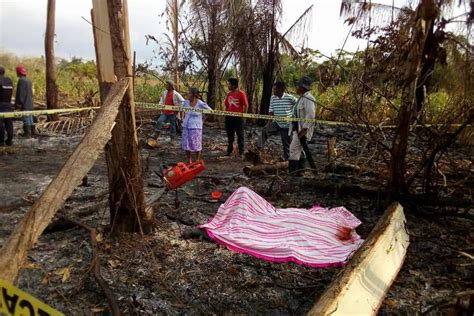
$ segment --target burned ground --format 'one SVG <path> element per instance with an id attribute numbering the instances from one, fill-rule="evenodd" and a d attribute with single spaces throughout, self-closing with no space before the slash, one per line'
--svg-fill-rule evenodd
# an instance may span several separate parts
<path id="1" fill-rule="evenodd" d="M 99 244 L 102 274 L 115 294 L 124 313 L 138 315 L 175 314 L 304 314 L 341 269 L 312 269 L 290 263 L 280 264 L 266 262 L 243 254 L 235 253 L 219 245 L 203 240 L 185 240 L 181 235 L 185 229 L 206 221 L 214 215 L 219 205 L 210 201 L 210 191 L 223 191 L 223 200 L 241 185 L 248 186 L 279 207 L 309 207 L 316 203 L 327 207 L 344 206 L 364 222 L 357 230 L 365 239 L 382 214 L 383 198 L 347 186 L 352 183 L 378 187 L 377 159 L 365 160 L 355 153 L 354 148 L 360 147 L 358 133 L 347 128 L 322 128 L 310 146 L 320 167 L 326 165 L 326 139 L 329 134 L 337 135 L 339 151 L 345 152 L 346 161 L 355 163 L 364 169 L 356 175 L 345 172 L 320 171 L 315 182 L 311 173 L 300 179 L 289 178 L 284 171 L 277 175 L 246 176 L 242 171 L 249 162 L 236 159 L 224 160 L 219 158 L 225 150 L 224 132 L 214 125 L 205 127 L 204 156 L 207 168 L 197 179 L 179 190 L 177 201 L 174 192 L 165 192 L 155 204 L 155 230 L 145 237 L 137 235 L 108 236 L 107 178 L 104 158 L 99 159 L 88 177 L 88 186 L 79 186 L 59 213 L 81 221 L 99 229 Z M 412 240 L 405 263 L 385 300 L 380 314 L 413 314 L 425 311 L 429 306 L 473 286 L 472 259 L 465 255 L 473 251 L 472 219 L 459 216 L 423 217 L 406 206 L 407 226 Z M 56 218 L 32 250 L 18 280 L 19 287 L 64 312 L 75 315 L 108 314 L 108 306 L 102 291 L 91 276 L 91 249 L 88 233 L 83 229 Z M 1 188 L 0 215 L 0 244 L 4 242 L 10 232 L 55 175 L 81 138 L 58 136 L 26 140 L 18 139 L 14 154 L 0 156 Z M 157 149 L 145 148 L 141 150 L 147 197 L 159 195 L 164 185 L 156 174 L 162 165 L 184 160 L 179 142 L 162 138 Z M 263 156 L 263 160 L 280 157 L 279 139 L 273 138 Z M 472 198 L 472 171 L 469 179 L 456 193 Z M 469 148 L 460 148 L 457 152 L 460 160 L 470 163 Z M 440 213 L 460 215 L 452 206 L 435 209 Z M 327 186 L 312 184 L 328 182 Z M 141 136 L 146 139 L 146 128 Z"/>

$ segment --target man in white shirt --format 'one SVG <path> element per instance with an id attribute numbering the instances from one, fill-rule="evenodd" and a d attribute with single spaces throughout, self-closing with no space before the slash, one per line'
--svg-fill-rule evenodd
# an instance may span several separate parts
<path id="1" fill-rule="evenodd" d="M 287 118 L 292 116 L 292 110 L 297 100 L 294 96 L 285 92 L 286 88 L 284 82 L 278 80 L 273 86 L 273 95 L 270 101 L 269 114 L 278 117 L 285 117 Z M 284 160 L 288 160 L 289 156 L 289 147 L 291 140 L 289 133 L 290 122 L 275 120 L 270 122 L 263 128 L 259 139 L 258 146 L 263 147 L 269 136 L 280 134 L 282 142 Z"/>
<path id="2" fill-rule="evenodd" d="M 184 99 L 175 89 L 175 83 L 169 79 L 166 83 L 166 89 L 163 94 L 160 100 L 160 104 L 175 106 L 183 106 Z M 155 125 L 156 132 L 159 134 L 164 123 L 169 121 L 170 125 L 170 135 L 172 139 L 176 136 L 177 126 L 176 117 L 177 113 L 175 111 L 163 110 Z"/>
<path id="3" fill-rule="evenodd" d="M 289 161 L 289 172 L 291 173 L 304 168 L 304 161 L 299 159 L 302 157 L 303 145 L 302 147 L 302 142 L 310 141 L 313 135 L 315 126 L 315 122 L 293 122 L 290 125 L 289 134 L 292 138 L 290 146 Z M 297 83 L 297 94 L 300 96 L 294 108 L 293 117 L 315 120 L 316 106 L 316 102 L 310 91 L 311 89 L 312 79 L 304 75 Z"/>

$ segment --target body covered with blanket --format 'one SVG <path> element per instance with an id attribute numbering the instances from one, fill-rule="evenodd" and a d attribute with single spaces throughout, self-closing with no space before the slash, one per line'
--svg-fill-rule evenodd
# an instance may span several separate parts
<path id="1" fill-rule="evenodd" d="M 253 191 L 245 187 L 240 187 L 220 207 L 215 217 L 206 224 L 198 226 L 202 229 L 205 229 L 210 238 L 232 250 L 275 262 L 293 262 L 311 267 L 327 267 L 343 265 L 354 252 L 359 248 L 363 241 L 354 229 L 362 223 L 355 216 L 343 207 L 329 209 L 317 206 L 307 209 L 290 208 L 282 209 L 276 208 Z"/>

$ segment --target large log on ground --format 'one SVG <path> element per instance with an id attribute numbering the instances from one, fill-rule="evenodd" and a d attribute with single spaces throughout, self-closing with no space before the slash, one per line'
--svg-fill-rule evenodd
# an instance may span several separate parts
<path id="1" fill-rule="evenodd" d="M 329 286 L 311 310 L 308 315 L 375 315 L 380 307 L 387 292 L 397 275 L 403 263 L 409 243 L 409 236 L 405 228 L 405 218 L 401 204 L 394 203 L 387 210 L 359 250 L 353 255 L 344 269 Z"/>
<path id="2" fill-rule="evenodd" d="M 107 97 L 96 118 L 79 145 L 67 160 L 59 173 L 48 186 L 42 195 L 36 202 L 31 209 L 16 226 L 13 232 L 3 246 L 0 253 L 0 278 L 11 282 L 15 279 L 28 251 L 36 242 L 55 214 L 93 166 L 98 157 L 103 151 L 106 144 L 111 137 L 111 132 L 114 126 L 119 107 L 129 84 L 130 78 L 125 78 L 113 85 Z"/>
<path id="3" fill-rule="evenodd" d="M 266 164 L 251 166 L 247 166 L 243 168 L 243 171 L 245 175 L 249 176 L 253 176 L 261 174 L 270 173 L 275 173 L 279 170 L 287 170 L 288 168 L 288 161 L 284 161 L 286 162 L 280 162 L 272 164 Z"/>

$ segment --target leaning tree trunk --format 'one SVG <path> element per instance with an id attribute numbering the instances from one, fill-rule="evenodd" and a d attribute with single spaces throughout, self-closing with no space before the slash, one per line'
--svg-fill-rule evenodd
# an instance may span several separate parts
<path id="1" fill-rule="evenodd" d="M 149 232 L 152 226 L 152 216 L 151 209 L 145 208 L 141 166 L 135 118 L 135 106 L 133 92 L 133 86 L 130 82 L 129 88 L 124 97 L 117 117 L 116 124 L 112 132 L 112 140 L 107 144 L 105 153 L 107 165 L 109 184 L 110 222 L 113 230 L 119 232 L 125 231 L 132 232 Z M 131 52 L 130 47 L 127 0 L 93 0 L 94 7 L 93 12 L 94 31 L 100 88 L 102 100 L 107 95 L 111 82 L 125 78 L 132 79 Z"/>
<path id="2" fill-rule="evenodd" d="M 55 8 L 56 0 L 48 0 L 47 7 L 47 22 L 45 40 L 45 48 L 46 70 L 46 103 L 48 109 L 58 109 L 58 87 L 56 81 L 57 76 L 56 71 L 55 57 L 54 48 L 55 24 Z M 57 114 L 49 115 L 49 120 L 58 120 L 59 118 Z"/>
<path id="3" fill-rule="evenodd" d="M 388 183 L 389 199 L 394 199 L 399 195 L 408 193 L 408 188 L 406 182 L 406 158 L 407 154 L 410 129 L 411 124 L 414 123 L 414 119 L 418 113 L 416 99 L 416 89 L 420 81 L 424 48 L 426 43 L 427 33 L 437 17 L 438 13 L 437 5 L 435 0 L 422 0 L 417 9 L 416 18 L 408 53 L 404 71 L 404 84 L 402 88 L 401 105 L 397 119 L 397 126 L 392 144 L 390 167 L 390 178 Z"/>

